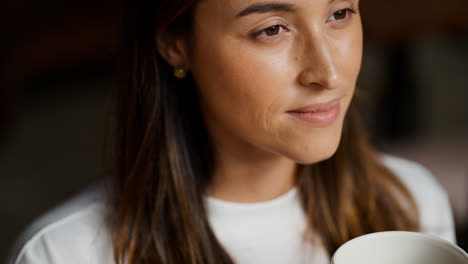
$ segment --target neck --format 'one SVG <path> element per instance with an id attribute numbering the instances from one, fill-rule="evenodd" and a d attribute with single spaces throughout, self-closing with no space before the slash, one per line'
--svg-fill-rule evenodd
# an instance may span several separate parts
<path id="1" fill-rule="evenodd" d="M 206 195 L 228 201 L 246 203 L 260 202 L 271 200 L 289 191 L 295 184 L 297 166 L 295 162 L 282 156 L 250 146 L 240 146 L 243 144 L 234 144 L 230 146 L 222 145 L 217 144 L 216 164 L 211 183 L 206 189 Z"/>

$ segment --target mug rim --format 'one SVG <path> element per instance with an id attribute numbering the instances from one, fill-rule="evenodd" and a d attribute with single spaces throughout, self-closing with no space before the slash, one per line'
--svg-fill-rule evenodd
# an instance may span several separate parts
<path id="1" fill-rule="evenodd" d="M 380 232 L 376 232 L 363 235 L 352 239 L 346 242 L 339 247 L 334 253 L 331 260 L 331 264 L 335 263 L 334 261 L 339 254 L 346 248 L 348 247 L 350 243 L 363 240 L 371 239 L 377 236 L 381 236 L 390 237 L 396 235 L 403 235 L 412 237 L 416 237 L 420 239 L 424 239 L 440 243 L 455 250 L 458 253 L 465 259 L 468 260 L 468 254 L 456 244 L 444 239 L 434 235 L 419 232 L 403 231 L 382 231 Z"/>

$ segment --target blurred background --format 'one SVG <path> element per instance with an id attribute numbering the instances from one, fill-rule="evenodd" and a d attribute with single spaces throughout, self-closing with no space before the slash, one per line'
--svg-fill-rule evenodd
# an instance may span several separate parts
<path id="1" fill-rule="evenodd" d="M 119 53 L 122 16 L 125 12 L 123 1 L 89 0 L 69 1 L 46 0 L 40 1 L 18 0 L 4 2 L 0 25 L 3 35 L 0 74 L 2 85 L 0 90 L 0 224 L 2 231 L 0 238 L 0 261 L 5 259 L 8 249 L 24 227 L 47 210 L 52 208 L 111 171 L 104 144 L 112 125 L 112 98 L 116 65 Z M 365 95 L 366 104 L 363 109 L 373 142 L 379 149 L 420 163 L 429 168 L 448 192 L 454 210 L 459 246 L 468 250 L 468 52 L 468 22 L 465 15 L 468 5 L 467 0 L 391 0 L 360 0 L 365 32 L 365 50 L 362 70 L 358 85 Z"/>

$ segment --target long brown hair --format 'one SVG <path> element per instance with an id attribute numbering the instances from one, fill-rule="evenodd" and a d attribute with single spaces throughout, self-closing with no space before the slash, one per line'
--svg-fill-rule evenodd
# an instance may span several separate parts
<path id="1" fill-rule="evenodd" d="M 125 38 L 128 42 L 128 52 L 125 63 L 128 67 L 124 75 L 126 79 L 119 92 L 118 101 L 117 165 L 109 207 L 109 221 L 116 263 L 234 263 L 229 255 L 217 239 L 209 224 L 203 201 L 203 191 L 212 174 L 213 154 L 212 145 L 202 121 L 197 93 L 190 75 L 184 80 L 178 80 L 173 77 L 169 66 L 156 52 L 155 35 L 161 30 L 190 37 L 195 0 L 134 0 L 127 10 L 130 14 L 128 33 Z M 313 165 L 302 165 L 298 185 L 301 201 L 309 223 L 309 233 L 313 232 L 331 255 L 340 245 L 357 236 L 372 232 L 390 230 L 419 230 L 417 207 L 409 192 L 393 173 L 381 163 L 378 156 L 366 140 L 355 104 L 352 103 L 345 119 L 341 141 L 337 151 L 331 158 Z"/>

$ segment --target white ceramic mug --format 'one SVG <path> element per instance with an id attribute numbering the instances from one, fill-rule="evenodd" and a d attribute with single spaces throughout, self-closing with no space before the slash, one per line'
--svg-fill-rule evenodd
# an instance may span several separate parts
<path id="1" fill-rule="evenodd" d="M 462 249 L 450 242 L 434 236 L 415 232 L 392 231 L 380 232 L 364 235 L 351 240 L 342 245 L 334 254 L 331 261 L 332 264 L 468 264 L 468 255 Z"/>

